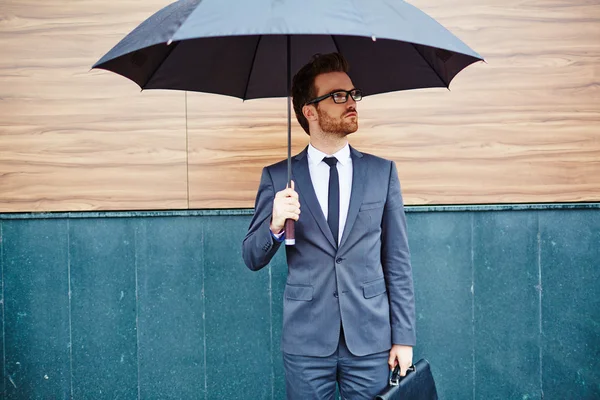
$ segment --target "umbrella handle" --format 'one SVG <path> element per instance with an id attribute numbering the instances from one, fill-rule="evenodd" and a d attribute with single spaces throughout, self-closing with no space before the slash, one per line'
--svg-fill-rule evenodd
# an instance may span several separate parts
<path id="1" fill-rule="evenodd" d="M 295 245 L 295 221 L 292 219 L 287 219 L 285 222 L 285 244 L 288 246 Z"/>

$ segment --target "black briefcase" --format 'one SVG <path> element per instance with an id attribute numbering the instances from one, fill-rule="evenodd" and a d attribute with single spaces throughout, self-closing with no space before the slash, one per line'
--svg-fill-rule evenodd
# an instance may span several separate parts
<path id="1" fill-rule="evenodd" d="M 391 374 L 388 387 L 376 396 L 375 400 L 437 400 L 438 398 L 435 384 L 428 360 L 422 359 L 409 368 L 405 377 L 399 377 L 400 371 L 398 365 Z"/>

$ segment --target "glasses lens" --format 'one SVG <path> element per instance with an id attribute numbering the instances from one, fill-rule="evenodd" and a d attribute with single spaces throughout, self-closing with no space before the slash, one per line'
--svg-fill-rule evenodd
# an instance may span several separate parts
<path id="1" fill-rule="evenodd" d="M 360 101 L 362 98 L 362 93 L 360 89 L 356 89 L 352 91 L 351 91 L 350 95 L 351 95 L 354 101 Z"/>
<path id="2" fill-rule="evenodd" d="M 347 100 L 347 93 L 344 91 L 339 91 L 341 92 L 336 92 L 332 94 L 332 97 L 335 103 L 345 103 Z"/>

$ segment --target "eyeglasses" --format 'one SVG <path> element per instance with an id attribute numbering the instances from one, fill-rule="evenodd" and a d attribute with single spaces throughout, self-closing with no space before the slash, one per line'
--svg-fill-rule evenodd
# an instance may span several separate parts
<path id="1" fill-rule="evenodd" d="M 331 93 L 318 97 L 307 102 L 306 104 L 314 104 L 331 97 L 336 104 L 346 103 L 348 99 L 348 96 L 351 96 L 353 100 L 357 102 L 362 99 L 362 91 L 359 89 L 353 89 L 348 91 L 342 90 L 335 91 Z"/>

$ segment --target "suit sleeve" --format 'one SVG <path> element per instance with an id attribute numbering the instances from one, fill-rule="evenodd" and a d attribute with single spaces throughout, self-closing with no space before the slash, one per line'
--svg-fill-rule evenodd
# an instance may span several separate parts
<path id="1" fill-rule="evenodd" d="M 266 166 L 262 171 L 262 175 L 255 203 L 255 212 L 250 224 L 248 231 L 243 241 L 242 248 L 243 259 L 247 267 L 253 271 L 257 271 L 267 265 L 280 247 L 281 242 L 275 241 L 271 234 L 270 226 L 273 204 L 275 193 L 271 176 Z"/>
<path id="2" fill-rule="evenodd" d="M 408 242 L 406 221 L 399 179 L 395 163 L 391 162 L 388 192 L 382 222 L 382 262 L 389 298 L 392 335 L 392 343 L 414 346 L 416 342 L 415 317 L 415 304 L 412 271 Z"/>

